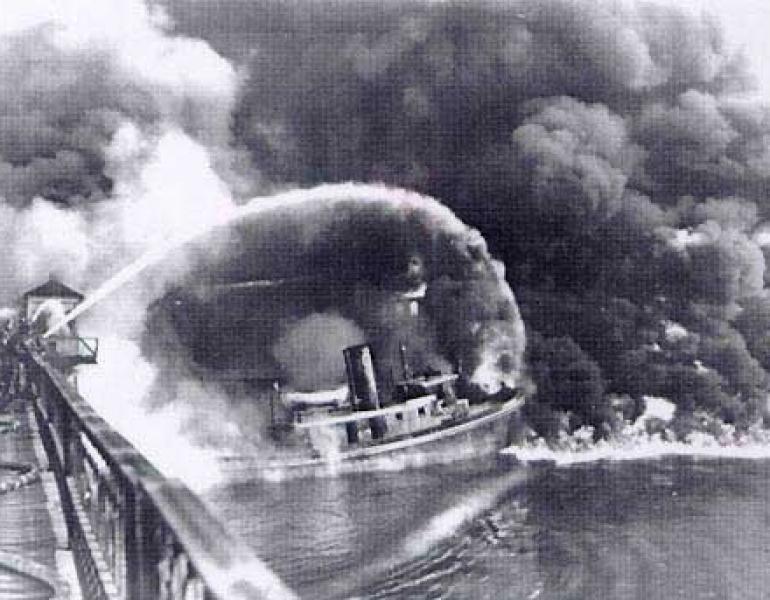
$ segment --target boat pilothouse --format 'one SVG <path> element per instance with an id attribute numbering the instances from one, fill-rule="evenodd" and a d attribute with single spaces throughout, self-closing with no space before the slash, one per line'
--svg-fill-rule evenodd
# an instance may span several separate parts
<path id="1" fill-rule="evenodd" d="M 511 415 L 520 407 L 523 400 L 515 390 L 505 388 L 499 393 L 481 398 L 473 402 L 458 395 L 463 383 L 460 374 L 434 372 L 411 376 L 404 361 L 404 378 L 393 385 L 393 391 L 389 398 L 381 397 L 376 380 L 372 350 L 368 344 L 360 344 L 343 350 L 348 384 L 347 389 L 341 388 L 337 394 L 283 394 L 279 396 L 284 419 L 276 419 L 276 406 L 271 410 L 273 435 L 282 445 L 305 449 L 305 458 L 296 464 L 322 463 L 333 460 L 360 459 L 391 452 L 449 450 L 446 445 L 469 441 L 478 449 L 498 450 L 507 443 Z"/>

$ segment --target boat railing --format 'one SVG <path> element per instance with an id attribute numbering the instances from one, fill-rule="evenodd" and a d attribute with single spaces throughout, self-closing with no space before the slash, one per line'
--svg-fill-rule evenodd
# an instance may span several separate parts
<path id="1" fill-rule="evenodd" d="M 28 367 L 35 390 L 34 413 L 49 465 L 55 476 L 67 528 L 68 544 L 72 551 L 85 600 L 214 600 L 230 600 L 290 598 L 296 597 L 243 541 L 236 538 L 181 481 L 165 477 L 121 435 L 109 426 L 73 388 L 62 374 L 37 352 L 29 351 Z"/>
<path id="2" fill-rule="evenodd" d="M 428 408 L 434 406 L 439 401 L 436 395 L 430 394 L 419 398 L 411 399 L 405 402 L 377 409 L 360 411 L 354 411 L 343 414 L 337 414 L 332 410 L 322 412 L 316 411 L 296 411 L 295 416 L 295 427 L 302 429 L 329 425 L 342 424 L 366 420 L 378 417 L 408 412 L 418 412 L 422 408 Z"/>

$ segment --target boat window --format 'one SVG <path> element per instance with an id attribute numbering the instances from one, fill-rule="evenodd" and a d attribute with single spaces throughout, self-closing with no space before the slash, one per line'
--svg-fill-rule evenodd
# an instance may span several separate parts
<path id="1" fill-rule="evenodd" d="M 401 413 L 396 413 L 395 416 L 396 419 L 400 421 L 403 420 L 403 414 Z"/>
<path id="2" fill-rule="evenodd" d="M 421 416 L 425 416 L 426 412 L 425 408 L 426 407 L 422 406 L 418 408 L 418 415 Z"/>

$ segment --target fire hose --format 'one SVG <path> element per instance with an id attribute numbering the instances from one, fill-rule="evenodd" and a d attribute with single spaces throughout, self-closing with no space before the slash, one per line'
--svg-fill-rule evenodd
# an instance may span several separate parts
<path id="1" fill-rule="evenodd" d="M 37 482 L 40 478 L 40 473 L 36 466 L 28 463 L 21 463 L 4 461 L 0 461 L 0 471 L 13 471 L 14 474 L 12 478 L 0 481 L 0 495 L 16 490 L 24 486 Z"/>

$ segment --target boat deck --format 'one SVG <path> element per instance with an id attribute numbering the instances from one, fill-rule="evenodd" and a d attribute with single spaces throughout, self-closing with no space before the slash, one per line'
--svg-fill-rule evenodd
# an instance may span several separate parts
<path id="1" fill-rule="evenodd" d="M 346 449 L 324 455 L 314 451 L 309 444 L 292 448 L 274 448 L 272 452 L 266 451 L 258 457 L 243 455 L 232 455 L 219 459 L 224 471 L 234 478 L 248 474 L 274 472 L 282 472 L 288 469 L 302 469 L 318 467 L 331 467 L 335 470 L 344 463 L 349 465 L 358 461 L 375 461 L 382 458 L 386 463 L 392 458 L 397 458 L 399 462 L 392 462 L 405 468 L 409 466 L 421 466 L 429 462 L 449 462 L 500 450 L 507 442 L 509 417 L 522 406 L 524 399 L 520 394 L 493 407 L 474 407 L 474 411 L 469 417 L 455 421 L 448 425 L 429 428 L 413 434 L 394 436 L 361 444 L 352 445 Z M 477 434 L 486 428 L 499 429 L 490 436 Z M 473 442 L 463 436 L 477 436 Z M 455 443 L 460 440 L 459 448 Z"/>
<path id="2" fill-rule="evenodd" d="M 35 447 L 39 443 L 32 414 L 16 400 L 12 409 L 0 413 L 4 424 L 14 421 L 15 428 L 0 427 L 0 597 L 4 600 L 21 600 L 58 598 L 75 600 L 80 597 L 76 586 L 72 585 L 73 568 L 68 558 L 63 519 L 57 519 L 55 506 L 58 499 L 53 475 L 46 471 L 45 461 Z"/>

